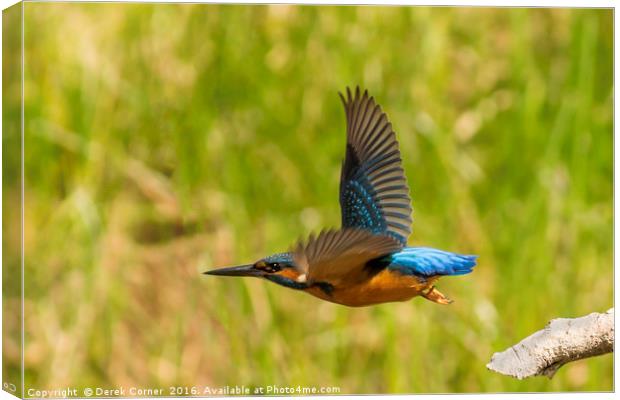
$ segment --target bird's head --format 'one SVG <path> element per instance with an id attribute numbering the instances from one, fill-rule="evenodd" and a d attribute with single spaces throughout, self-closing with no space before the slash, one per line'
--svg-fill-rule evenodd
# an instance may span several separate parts
<path id="1" fill-rule="evenodd" d="M 229 276 L 246 276 L 264 278 L 280 285 L 295 289 L 303 289 L 309 287 L 306 283 L 305 276 L 295 265 L 293 258 L 292 253 L 278 253 L 259 260 L 252 264 L 222 268 L 204 272 L 204 274 L 210 275 Z"/>

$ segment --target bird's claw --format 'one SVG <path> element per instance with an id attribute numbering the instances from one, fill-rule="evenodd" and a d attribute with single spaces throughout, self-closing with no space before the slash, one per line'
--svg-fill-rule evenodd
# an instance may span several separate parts
<path id="1" fill-rule="evenodd" d="M 435 288 L 435 286 L 432 286 L 421 293 L 422 297 L 426 298 L 426 299 L 436 303 L 441 304 L 447 305 L 452 303 L 454 301 L 447 297 L 442 293 Z"/>

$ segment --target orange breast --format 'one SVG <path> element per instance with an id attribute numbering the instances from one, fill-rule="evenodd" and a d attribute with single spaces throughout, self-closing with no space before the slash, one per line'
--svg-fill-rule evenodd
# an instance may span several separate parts
<path id="1" fill-rule="evenodd" d="M 358 307 L 387 302 L 406 301 L 418 295 L 423 291 L 430 288 L 437 279 L 437 277 L 432 277 L 423 282 L 412 276 L 402 275 L 396 272 L 392 272 L 386 269 L 366 281 L 349 286 L 335 287 L 331 295 L 326 294 L 324 291 L 317 287 L 311 287 L 305 291 L 321 299 L 332 302 L 353 307 Z"/>

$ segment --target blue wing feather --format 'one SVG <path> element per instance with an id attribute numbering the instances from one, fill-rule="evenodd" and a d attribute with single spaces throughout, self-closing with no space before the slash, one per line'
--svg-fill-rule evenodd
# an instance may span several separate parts
<path id="1" fill-rule="evenodd" d="M 387 268 L 401 273 L 407 275 L 431 276 L 438 275 L 462 275 L 470 273 L 476 264 L 477 255 L 462 255 L 436 249 L 423 247 L 405 247 L 400 252 L 392 254 L 389 258 L 390 263 Z"/>
<path id="2" fill-rule="evenodd" d="M 354 97 L 347 87 L 347 97 L 341 96 L 345 109 L 347 120 L 347 142 L 345 159 L 342 168 L 340 190 L 340 201 L 342 212 L 342 228 L 359 228 L 368 230 L 375 234 L 386 234 L 396 239 L 404 246 L 411 231 L 411 201 L 409 195 L 409 190 L 401 163 L 400 153 L 395 135 L 386 115 L 367 92 L 361 94 L 357 87 Z"/>
<path id="3" fill-rule="evenodd" d="M 370 185 L 362 179 L 356 180 L 348 180 L 342 189 L 341 196 L 341 204 L 343 209 L 342 222 L 343 227 L 355 227 L 368 230 L 375 234 L 379 234 L 385 231 L 386 227 L 380 207 L 373 201 L 372 189 Z"/>

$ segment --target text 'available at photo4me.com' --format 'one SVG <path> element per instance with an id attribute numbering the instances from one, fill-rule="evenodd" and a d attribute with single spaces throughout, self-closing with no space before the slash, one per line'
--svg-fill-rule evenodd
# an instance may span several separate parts
<path id="1" fill-rule="evenodd" d="M 259 395 L 299 395 L 342 394 L 339 386 L 281 386 L 277 385 L 257 386 L 236 385 L 232 386 L 179 386 L 157 387 L 124 387 L 112 388 L 96 387 L 74 388 L 70 387 L 45 389 L 39 388 L 27 388 L 26 397 L 40 398 L 101 397 L 137 397 L 178 396 L 211 396 L 240 395 L 244 396 Z"/>

